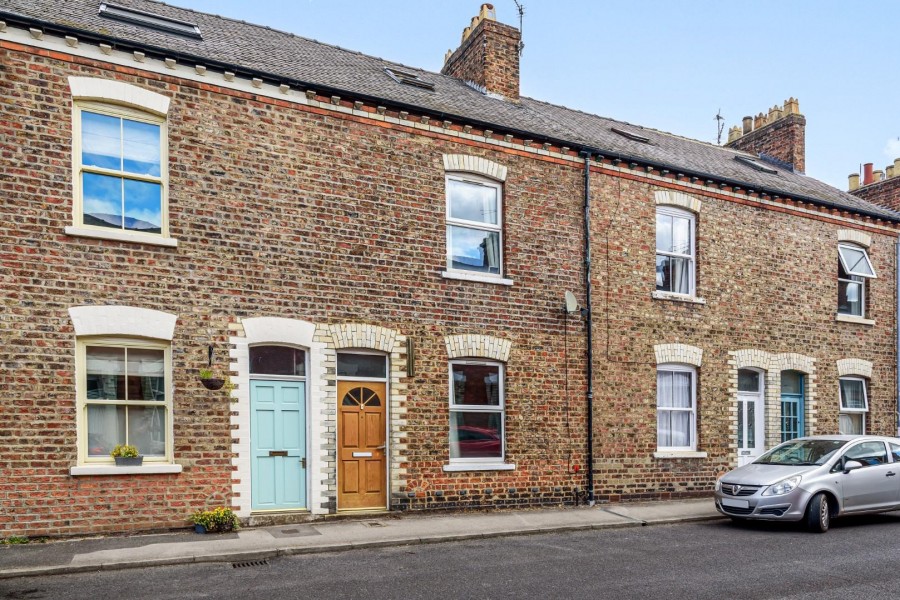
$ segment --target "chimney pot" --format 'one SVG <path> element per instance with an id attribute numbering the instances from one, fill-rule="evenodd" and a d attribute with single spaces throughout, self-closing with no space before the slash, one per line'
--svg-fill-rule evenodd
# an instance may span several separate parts
<path id="1" fill-rule="evenodd" d="M 873 173 L 873 183 L 875 183 L 879 182 L 883 180 L 884 172 L 881 170 L 874 170 Z"/>
<path id="2" fill-rule="evenodd" d="M 858 173 L 853 173 L 848 176 L 849 184 L 849 191 L 851 192 L 856 190 L 859 188 L 860 178 Z"/>
<path id="3" fill-rule="evenodd" d="M 863 167 L 863 185 L 870 185 L 873 181 L 873 163 L 865 163 Z"/>
<path id="4" fill-rule="evenodd" d="M 895 176 L 900 176 L 900 158 L 898 158 L 894 160 L 894 170 Z"/>
<path id="5" fill-rule="evenodd" d="M 753 129 L 753 117 L 749 116 L 745 116 L 742 121 L 742 128 L 743 134 L 750 133 Z"/>
<path id="6" fill-rule="evenodd" d="M 890 179 L 894 177 L 894 172 L 895 170 L 894 165 L 888 165 L 885 170 L 886 179 Z"/>
<path id="7" fill-rule="evenodd" d="M 729 129 L 728 138 L 728 143 L 729 143 L 741 137 L 742 133 L 740 126 L 735 126 Z"/>

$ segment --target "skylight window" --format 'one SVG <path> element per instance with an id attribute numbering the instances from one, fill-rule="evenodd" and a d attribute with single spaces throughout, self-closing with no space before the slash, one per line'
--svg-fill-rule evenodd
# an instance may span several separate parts
<path id="1" fill-rule="evenodd" d="M 422 80 L 417 74 L 406 72 L 392 67 L 383 69 L 395 82 L 403 84 L 410 85 L 433 91 L 435 87 L 433 83 Z"/>
<path id="2" fill-rule="evenodd" d="M 168 33 L 172 33 L 202 40 L 202 36 L 199 27 L 194 24 L 165 17 L 151 13 L 106 3 L 101 3 L 99 11 L 100 16 Z"/>
<path id="3" fill-rule="evenodd" d="M 627 130 L 613 127 L 610 130 L 617 134 L 631 140 L 643 143 L 649 143 L 650 139 L 647 137 Z"/>
<path id="4" fill-rule="evenodd" d="M 753 159 L 745 156 L 735 156 L 734 159 L 758 171 L 771 174 L 776 174 L 779 172 L 777 170 Z"/>

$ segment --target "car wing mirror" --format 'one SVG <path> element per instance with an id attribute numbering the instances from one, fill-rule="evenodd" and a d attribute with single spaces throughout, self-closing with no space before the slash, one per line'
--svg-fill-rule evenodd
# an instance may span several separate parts
<path id="1" fill-rule="evenodd" d="M 843 467 L 843 472 L 846 474 L 853 470 L 855 470 L 863 467 L 863 464 L 861 462 L 854 460 L 845 460 Z"/>

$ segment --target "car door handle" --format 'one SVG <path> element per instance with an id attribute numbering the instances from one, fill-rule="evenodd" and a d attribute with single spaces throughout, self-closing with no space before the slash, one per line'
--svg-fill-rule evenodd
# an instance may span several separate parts
<path id="1" fill-rule="evenodd" d="M 894 472 L 888 472 L 886 475 L 886 477 L 892 477 L 896 475 Z"/>

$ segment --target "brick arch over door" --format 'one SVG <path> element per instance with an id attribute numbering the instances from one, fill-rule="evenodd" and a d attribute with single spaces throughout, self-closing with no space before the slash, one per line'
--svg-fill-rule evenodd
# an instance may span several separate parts
<path id="1" fill-rule="evenodd" d="M 327 499 L 325 483 L 330 462 L 326 418 L 327 410 L 321 390 L 326 381 L 325 345 L 316 339 L 317 324 L 301 320 L 276 317 L 245 318 L 231 327 L 234 333 L 230 340 L 230 371 L 237 374 L 231 378 L 235 386 L 232 392 L 233 407 L 231 421 L 233 431 L 232 462 L 234 469 L 232 476 L 233 507 L 240 517 L 249 517 L 251 512 L 250 389 L 250 369 L 249 346 L 267 344 L 286 345 L 303 349 L 308 353 L 307 385 L 309 452 L 308 461 L 310 474 L 308 500 L 310 512 L 317 514 L 327 513 Z"/>
<path id="2" fill-rule="evenodd" d="M 766 448 L 770 448 L 780 443 L 781 387 L 781 373 L 785 370 L 792 370 L 800 372 L 806 376 L 804 421 L 806 435 L 815 435 L 817 420 L 817 392 L 815 358 L 795 353 L 771 353 L 758 349 L 742 349 L 728 353 L 731 355 L 729 375 L 729 397 L 736 407 L 737 398 L 738 369 L 755 368 L 765 371 Z M 731 437 L 737 442 L 737 411 L 731 413 L 729 420 L 731 424 Z"/>
<path id="3" fill-rule="evenodd" d="M 407 360 L 406 337 L 396 330 L 380 326 L 362 323 L 343 323 L 318 326 L 315 339 L 324 345 L 324 361 L 331 378 L 324 387 L 323 405 L 327 406 L 325 424 L 330 432 L 326 438 L 331 448 L 337 448 L 337 388 L 335 375 L 337 367 L 337 351 L 342 350 L 362 349 L 383 352 L 389 356 L 388 390 L 389 402 L 388 407 L 389 465 L 389 504 L 394 505 L 393 498 L 405 497 L 407 477 L 403 464 L 409 461 L 403 449 L 403 439 L 407 437 L 406 421 L 407 411 L 407 385 L 403 380 L 406 376 Z M 326 476 L 329 511 L 335 512 L 337 503 L 337 466 L 336 459 L 333 455 Z"/>

